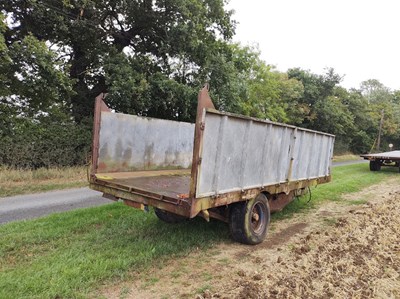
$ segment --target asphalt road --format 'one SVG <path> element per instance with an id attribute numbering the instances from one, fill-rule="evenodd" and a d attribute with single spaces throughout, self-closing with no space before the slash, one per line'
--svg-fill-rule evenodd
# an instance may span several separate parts
<path id="1" fill-rule="evenodd" d="M 107 204 L 113 202 L 102 197 L 100 192 L 94 191 L 86 187 L 87 188 L 80 188 L 57 191 L 16 196 L 10 197 L 0 198 L 0 224 L 8 223 L 9 222 L 36 218 L 58 212 L 62 212 L 82 208 Z M 364 160 L 359 160 L 355 161 L 335 162 L 334 161 L 333 166 L 337 166 L 368 162 Z"/>
<path id="2" fill-rule="evenodd" d="M 344 161 L 340 162 L 333 162 L 333 167 L 338 166 L 348 165 L 355 164 L 367 163 L 370 161 L 362 159 L 361 159 L 359 160 Z"/>
<path id="3" fill-rule="evenodd" d="M 94 206 L 111 203 L 111 201 L 102 197 L 100 192 L 94 191 L 86 187 L 87 188 L 81 188 L 71 189 L 24 195 L 10 197 L 0 198 L 0 224 L 2 224 L 13 221 L 36 218 L 58 212 L 62 212 L 81 208 Z"/>

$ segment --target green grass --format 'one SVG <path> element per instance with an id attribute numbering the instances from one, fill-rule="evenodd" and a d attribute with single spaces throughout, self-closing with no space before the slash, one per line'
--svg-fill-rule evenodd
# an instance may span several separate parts
<path id="1" fill-rule="evenodd" d="M 70 188 L 87 186 L 87 167 L 83 166 L 77 167 L 53 168 L 40 168 L 35 170 L 23 169 L 16 169 L 0 166 L 0 197 L 12 196 L 22 194 L 42 192 L 46 191 Z"/>
<path id="2" fill-rule="evenodd" d="M 0 298 L 85 298 L 91 290 L 110 280 L 126 279 L 129 271 L 139 271 L 151 265 L 157 266 L 160 261 L 172 256 L 178 258 L 197 248 L 203 249 L 223 240 L 229 240 L 227 226 L 223 223 L 216 221 L 209 223 L 199 219 L 176 225 L 168 225 L 160 222 L 153 214 L 136 210 L 118 203 L 110 205 L 58 214 L 36 220 L 12 223 L 0 226 Z"/>
<path id="3" fill-rule="evenodd" d="M 400 179 L 398 172 L 398 168 L 382 167 L 382 171 L 374 172 L 369 171 L 369 165 L 365 162 L 360 164 L 356 164 L 345 166 L 333 167 L 333 180 L 328 184 L 323 184 L 318 186 L 314 189 L 313 194 L 317 200 L 339 200 L 343 194 L 357 192 L 368 186 L 378 183 L 390 177 L 396 177 Z"/>
<path id="4" fill-rule="evenodd" d="M 230 242 L 227 224 L 217 221 L 205 222 L 202 218 L 175 225 L 162 224 L 152 213 L 144 213 L 118 203 L 114 203 L 109 205 L 57 214 L 34 220 L 11 223 L 0 226 L 0 298 L 76 298 L 99 297 L 97 291 L 101 286 L 110 285 L 122 281 L 129 281 L 132 275 L 139 274 L 149 267 L 162 267 L 167 259 L 179 258 L 199 249 L 211 248 L 215 244 L 222 242 Z M 383 169 L 379 172 L 370 172 L 366 164 L 352 165 L 333 168 L 333 182 L 319 186 L 312 190 L 312 198 L 311 205 L 307 203 L 306 197 L 294 202 L 283 211 L 274 215 L 275 220 L 287 217 L 297 212 L 301 212 L 321 202 L 328 200 L 339 201 L 342 194 L 358 191 L 367 186 L 391 177 L 400 177 L 396 169 Z M 147 277 L 150 284 L 157 282 L 152 277 Z M 217 262 L 225 263 L 225 259 Z M 171 273 L 172 277 L 179 273 Z M 142 280 L 146 284 L 146 276 Z M 204 277 L 206 282 L 209 277 Z M 210 287 L 206 283 L 204 287 Z"/>
<path id="5" fill-rule="evenodd" d="M 398 172 L 398 168 L 382 167 L 381 171 L 375 172 L 369 171 L 369 166 L 366 162 L 365 163 L 357 164 L 333 167 L 332 172 L 332 181 L 326 184 L 322 184 L 310 189 L 311 193 L 311 200 L 309 200 L 309 194 L 295 200 L 282 211 L 272 215 L 273 220 L 283 219 L 289 217 L 298 212 L 304 212 L 315 207 L 317 205 L 324 201 L 340 201 L 342 196 L 347 193 L 352 193 L 357 192 L 368 186 L 381 182 L 390 177 L 398 177 L 400 182 L 400 176 Z"/>
<path id="6" fill-rule="evenodd" d="M 211 291 L 212 290 L 212 286 L 210 284 L 206 283 L 196 290 L 196 294 L 201 294 L 205 292 L 207 290 Z"/>

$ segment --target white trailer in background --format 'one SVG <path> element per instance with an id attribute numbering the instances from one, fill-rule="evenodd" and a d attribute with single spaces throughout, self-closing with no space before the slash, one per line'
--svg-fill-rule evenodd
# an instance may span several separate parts
<path id="1" fill-rule="evenodd" d="M 400 171 L 400 150 L 385 152 L 380 153 L 370 154 L 361 155 L 363 158 L 370 161 L 370 170 L 373 171 L 379 171 L 381 168 L 381 166 L 399 167 L 399 173 Z"/>

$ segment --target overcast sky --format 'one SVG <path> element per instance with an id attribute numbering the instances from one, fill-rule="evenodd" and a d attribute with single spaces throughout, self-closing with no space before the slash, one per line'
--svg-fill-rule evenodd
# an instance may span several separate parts
<path id="1" fill-rule="evenodd" d="M 236 11 L 233 17 L 238 22 L 235 39 L 244 45 L 258 44 L 262 59 L 268 64 L 275 65 L 279 71 L 284 71 L 293 67 L 299 67 L 321 75 L 325 67 L 333 67 L 338 74 L 345 76 L 341 85 L 347 88 L 353 87 L 358 88 L 361 82 L 368 79 L 377 79 L 391 89 L 400 89 L 400 0 L 395 0 L 287 0 L 231 0 L 227 7 Z"/>

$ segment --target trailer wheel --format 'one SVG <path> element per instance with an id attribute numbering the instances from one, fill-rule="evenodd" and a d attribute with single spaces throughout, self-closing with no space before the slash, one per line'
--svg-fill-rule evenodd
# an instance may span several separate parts
<path id="1" fill-rule="evenodd" d="M 187 220 L 187 218 L 183 216 L 172 213 L 161 209 L 155 208 L 154 207 L 154 211 L 157 217 L 161 220 L 167 223 L 171 223 L 171 224 L 183 222 L 183 221 Z"/>
<path id="2" fill-rule="evenodd" d="M 270 210 L 267 197 L 261 193 L 258 196 L 251 200 L 246 202 L 240 202 L 233 204 L 230 209 L 229 224 L 231 234 L 234 240 L 241 243 L 253 245 L 261 243 L 265 239 L 268 229 L 270 221 Z"/>
<path id="3" fill-rule="evenodd" d="M 370 165 L 370 171 L 379 171 L 381 168 L 381 163 L 378 161 L 370 161 L 369 167 Z"/>

